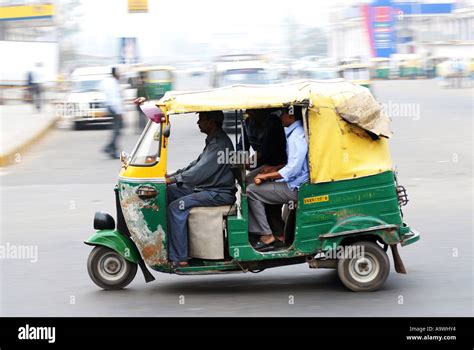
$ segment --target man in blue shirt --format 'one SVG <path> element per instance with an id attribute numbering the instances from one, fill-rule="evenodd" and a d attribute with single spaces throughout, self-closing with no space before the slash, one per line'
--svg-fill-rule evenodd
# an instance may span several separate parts
<path id="1" fill-rule="evenodd" d="M 249 233 L 260 236 L 255 248 L 261 251 L 271 249 L 275 241 L 281 241 L 283 238 L 283 232 L 272 232 L 265 213 L 265 204 L 282 204 L 297 203 L 299 187 L 309 179 L 308 160 L 307 162 L 308 147 L 301 118 L 302 117 L 300 108 L 290 106 L 290 110 L 286 108 L 280 111 L 280 117 L 282 124 L 285 128 L 287 143 L 286 149 L 287 153 L 287 161 L 286 165 L 267 169 L 266 173 L 256 175 L 253 183 L 247 187 L 247 193 L 249 209 Z"/>

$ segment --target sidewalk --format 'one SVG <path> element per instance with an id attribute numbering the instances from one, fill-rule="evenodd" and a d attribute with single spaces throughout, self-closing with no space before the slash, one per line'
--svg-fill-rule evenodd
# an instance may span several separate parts
<path id="1" fill-rule="evenodd" d="M 47 132 L 55 123 L 57 119 L 53 105 L 43 105 L 41 113 L 36 112 L 35 108 L 30 104 L 13 104 L 11 105 L 0 105 L 0 167 L 2 167 L 15 162 L 16 155 L 26 151 L 32 145 L 44 136 Z"/>

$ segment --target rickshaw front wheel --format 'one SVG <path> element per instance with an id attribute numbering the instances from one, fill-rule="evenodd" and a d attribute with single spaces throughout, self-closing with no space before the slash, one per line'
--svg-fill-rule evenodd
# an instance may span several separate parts
<path id="1" fill-rule="evenodd" d="M 91 252 L 89 256 L 87 265 L 89 275 L 93 282 L 100 287 L 106 290 L 115 290 L 122 289 L 131 283 L 135 276 L 137 271 L 137 265 L 128 261 L 123 257 L 112 249 L 102 246 L 96 246 Z"/>
<path id="2" fill-rule="evenodd" d="M 388 276 L 390 269 L 390 264 L 388 256 L 382 248 L 375 243 L 366 241 L 355 243 L 348 247 L 354 248 L 346 251 L 347 256 L 339 259 L 337 268 L 339 277 L 342 283 L 349 289 L 356 292 L 370 292 L 379 289 L 385 282 Z"/>

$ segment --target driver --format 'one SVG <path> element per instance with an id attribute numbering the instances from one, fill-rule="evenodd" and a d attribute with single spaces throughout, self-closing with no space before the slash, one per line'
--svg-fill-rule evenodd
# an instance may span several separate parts
<path id="1" fill-rule="evenodd" d="M 166 177 L 168 188 L 168 212 L 169 254 L 169 259 L 178 266 L 186 266 L 188 257 L 188 234 L 187 221 L 190 210 L 194 207 L 206 207 L 228 205 L 234 204 L 236 191 L 235 180 L 230 164 L 219 161 L 219 155 L 232 153 L 234 149 L 232 142 L 226 133 L 221 129 L 224 118 L 223 111 L 199 112 L 198 126 L 201 132 L 207 134 L 204 149 L 198 158 L 185 167 Z"/>

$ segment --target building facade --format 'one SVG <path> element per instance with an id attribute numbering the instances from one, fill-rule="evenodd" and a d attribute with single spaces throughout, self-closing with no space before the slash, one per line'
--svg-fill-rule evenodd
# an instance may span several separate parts
<path id="1" fill-rule="evenodd" d="M 414 53 L 427 56 L 472 57 L 474 45 L 474 6 L 466 2 L 402 2 L 391 0 L 377 0 L 369 3 L 363 3 L 347 8 L 339 8 L 334 10 L 331 16 L 329 52 L 330 56 L 339 59 L 358 56 L 366 60 L 373 57 L 389 57 L 394 54 Z"/>

